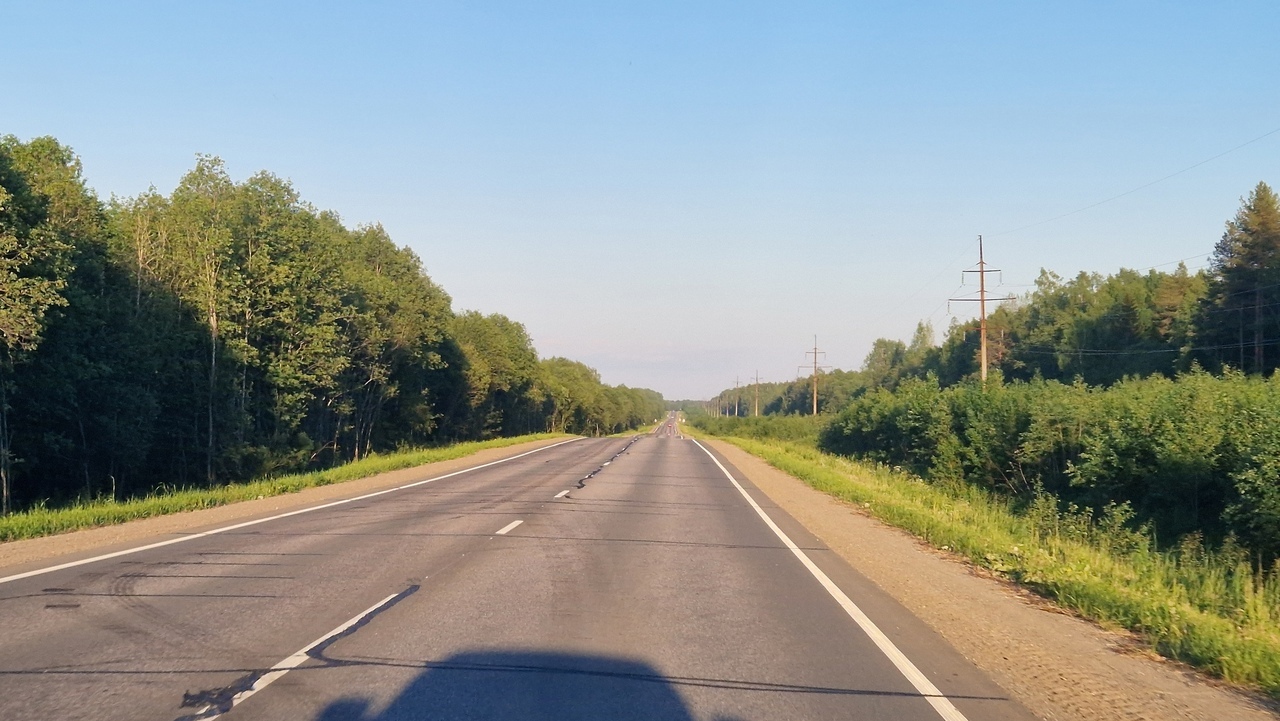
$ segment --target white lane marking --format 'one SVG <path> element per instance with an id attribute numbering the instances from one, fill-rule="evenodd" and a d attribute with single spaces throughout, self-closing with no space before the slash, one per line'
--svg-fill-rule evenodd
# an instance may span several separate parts
<path id="1" fill-rule="evenodd" d="M 579 440 L 579 437 L 564 441 L 506 458 L 446 474 L 432 478 L 358 496 L 228 526 L 132 548 L 7 576 L 0 578 L 1 584 L 136 553 L 239 529 L 255 525 L 358 501 L 430 483 L 504 463 Z"/>
<path id="2" fill-rule="evenodd" d="M 561 498 L 565 496 L 571 492 L 571 489 L 565 489 L 555 495 L 554 498 Z"/>
<path id="3" fill-rule="evenodd" d="M 967 719 L 940 691 L 896 646 L 878 627 L 776 524 L 711 452 L 696 439 L 691 439 L 707 454 L 737 489 L 766 524 L 830 594 L 904 676 L 926 699 L 945 721 L 967 721 Z"/>
<path id="4" fill-rule="evenodd" d="M 387 597 L 276 664 L 256 680 L 251 687 L 234 695 L 227 710 L 203 718 L 210 719 L 222 715 L 277 680 L 291 670 L 299 666 L 309 658 L 308 653 L 313 649 L 332 638 L 344 632 L 400 595 L 398 592 Z M 207 706 L 201 713 L 207 712 Z"/>
<path id="5" fill-rule="evenodd" d="M 524 522 L 521 520 L 516 520 L 505 526 L 501 529 L 496 532 L 496 535 L 505 535 L 512 530 Z"/>

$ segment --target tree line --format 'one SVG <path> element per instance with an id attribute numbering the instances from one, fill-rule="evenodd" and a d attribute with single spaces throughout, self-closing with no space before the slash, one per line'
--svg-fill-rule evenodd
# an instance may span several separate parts
<path id="1" fill-rule="evenodd" d="M 202 156 L 169 195 L 152 191 L 104 203 L 86 186 L 78 159 L 69 148 L 48 137 L 28 141 L 0 137 L 0 485 L 5 513 L 16 506 L 86 497 L 139 495 L 163 486 L 204 485 L 329 465 L 400 447 L 544 431 L 607 435 L 653 421 L 664 407 L 657 392 L 604 384 L 595 370 L 565 358 L 540 359 L 523 326 L 501 315 L 453 312 L 449 295 L 429 278 L 415 253 L 395 244 L 380 225 L 346 228 L 336 214 L 314 208 L 287 182 L 265 171 L 236 183 L 216 157 Z"/>
<path id="2" fill-rule="evenodd" d="M 1164 544 L 1189 534 L 1220 540 L 1230 536 L 1267 559 L 1280 557 L 1280 400 L 1280 379 L 1245 375 L 1233 370 L 1217 376 L 1197 370 L 1171 378 L 1160 375 L 1126 379 L 1106 387 L 1046 380 L 982 384 L 972 379 L 944 388 L 934 378 L 905 380 L 893 393 L 882 388 L 857 398 L 824 425 L 817 443 L 823 450 L 905 468 L 935 482 L 966 482 L 1030 504 L 1046 495 L 1076 508 L 1102 513 L 1110 506 L 1124 506 L 1128 515 Z"/>
<path id="3" fill-rule="evenodd" d="M 1127 378 L 1157 374 L 1172 377 L 1199 368 L 1218 374 L 1229 368 L 1249 374 L 1270 375 L 1280 366 L 1280 199 L 1269 185 L 1260 182 L 1245 199 L 1213 250 L 1208 269 L 1192 273 L 1180 262 L 1173 271 L 1123 269 L 1112 275 L 1082 272 L 1068 279 L 1043 269 L 1032 291 L 995 309 L 988 318 L 989 366 L 1006 380 L 1050 379 L 1106 386 Z M 940 345 L 934 342 L 934 328 L 921 322 L 910 341 L 878 338 L 858 370 L 821 373 L 819 388 L 819 411 L 836 412 L 863 393 L 879 388 L 893 389 L 905 379 L 934 376 L 944 388 L 977 376 L 979 364 L 978 320 L 951 323 Z M 761 385 L 762 413 L 782 414 L 811 412 L 812 382 L 803 378 L 787 383 Z M 722 390 L 709 405 L 720 413 L 733 415 L 734 398 L 754 388 Z"/>
<path id="4" fill-rule="evenodd" d="M 1099 513 L 1118 504 L 1161 540 L 1195 534 L 1242 543 L 1265 559 L 1280 558 L 1280 380 L 1274 373 L 1280 365 L 1280 200 L 1270 186 L 1260 182 L 1246 198 L 1213 250 L 1208 269 L 1193 273 L 1180 263 L 1172 272 L 1122 270 L 1112 275 L 1081 273 L 1069 280 L 1043 270 L 1031 292 L 994 310 L 987 322 L 992 377 L 984 384 L 978 380 L 978 322 L 953 323 L 941 345 L 934 343 L 930 326 L 920 323 L 911 342 L 880 338 L 857 371 L 832 371 L 819 377 L 818 445 L 825 450 L 907 468 L 935 482 L 968 482 L 1030 503 L 1046 494 L 1075 509 Z M 809 413 L 812 385 L 807 378 L 769 388 L 768 414 Z M 712 400 L 722 416 L 731 414 L 733 389 Z"/>

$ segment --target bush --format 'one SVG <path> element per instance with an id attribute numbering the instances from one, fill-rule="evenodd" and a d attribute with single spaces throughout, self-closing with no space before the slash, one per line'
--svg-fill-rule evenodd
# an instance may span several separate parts
<path id="1" fill-rule="evenodd" d="M 812 445 L 817 441 L 819 431 L 828 420 L 820 416 L 780 415 L 769 415 L 754 417 L 715 417 L 702 415 L 690 417 L 688 422 L 695 427 L 712 435 L 755 439 L 760 440 L 768 439 L 800 442 Z"/>
<path id="2" fill-rule="evenodd" d="M 896 392 L 878 391 L 855 400 L 820 432 L 817 445 L 825 451 L 904 467 L 932 481 L 962 481 L 1030 503 L 1037 489 L 1044 489 L 1068 502 L 1101 511 L 1107 504 L 1129 504 L 1135 511 L 1135 523 L 1150 522 L 1159 538 L 1171 540 L 1192 532 L 1220 540 L 1232 532 L 1251 550 L 1270 560 L 1280 553 L 1280 381 L 1229 373 L 1219 377 L 1196 371 L 1174 378 L 1127 379 L 1105 389 L 1053 381 L 967 383 L 942 389 L 934 378 L 904 382 Z"/>

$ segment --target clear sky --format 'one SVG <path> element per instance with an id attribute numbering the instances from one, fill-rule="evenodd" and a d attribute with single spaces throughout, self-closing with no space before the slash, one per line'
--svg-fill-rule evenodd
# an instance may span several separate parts
<path id="1" fill-rule="evenodd" d="M 81 154 L 89 183 L 104 197 L 135 194 L 152 185 L 167 193 L 201 152 L 221 156 L 238 180 L 262 168 L 290 179 L 306 199 L 354 224 L 381 222 L 397 241 L 415 249 L 458 308 L 504 313 L 526 324 L 542 355 L 566 355 L 598 367 L 607 382 L 653 387 L 670 398 L 705 397 L 757 371 L 770 381 L 794 378 L 815 333 L 835 367 L 856 368 L 876 337 L 909 338 L 917 320 L 930 317 L 941 335 L 950 320 L 946 302 L 975 256 L 980 232 L 1009 292 L 1023 292 L 1043 267 L 1065 275 L 1187 261 L 1199 267 L 1244 195 L 1260 180 L 1280 185 L 1280 133 L 1097 208 L 1014 232 L 1175 173 L 1280 127 L 1280 8 L 1274 2 L 576 3 L 66 3 L 1 1 L 0 133 L 55 136 Z"/>

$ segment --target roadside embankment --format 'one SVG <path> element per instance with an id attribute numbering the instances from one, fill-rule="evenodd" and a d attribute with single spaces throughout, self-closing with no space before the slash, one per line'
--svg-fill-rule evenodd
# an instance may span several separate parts
<path id="1" fill-rule="evenodd" d="M 0 544 L 0 568 L 48 559 L 165 534 L 184 533 L 197 528 L 277 513 L 331 500 L 358 495 L 508 457 L 572 438 L 563 434 L 538 434 L 374 456 L 328 470 L 203 490 L 189 490 L 121 503 L 102 502 L 64 509 L 40 509 L 0 519 L 0 539 L 14 539 Z"/>
<path id="2" fill-rule="evenodd" d="M 1241 685 L 1276 693 L 1280 688 L 1280 635 L 1254 590 L 1226 588 L 1225 581 L 1202 569 L 1199 576 L 1169 565 L 1170 558 L 1149 549 L 1145 567 L 1118 549 L 1106 548 L 1102 534 L 1091 542 L 1062 527 L 1074 519 L 1056 517 L 1056 531 L 1050 534 L 985 491 L 964 486 L 934 486 L 891 469 L 853 462 L 792 443 L 731 438 L 709 441 L 772 500 L 938 632 L 1034 712 L 1048 719 L 1275 719 L 1276 703 L 1264 695 L 1218 683 L 1187 667 L 1161 659 L 1155 652 L 1196 662 L 1203 669 Z M 1220 605 L 1232 592 L 1252 606 L 1231 617 L 1206 607 L 1215 587 Z M 1064 608 L 1097 623 L 1061 612 Z"/>

